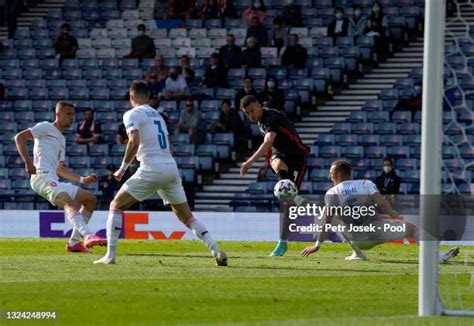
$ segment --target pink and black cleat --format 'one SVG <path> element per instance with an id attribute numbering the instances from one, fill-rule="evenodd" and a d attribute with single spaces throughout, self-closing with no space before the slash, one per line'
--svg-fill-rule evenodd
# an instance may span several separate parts
<path id="1" fill-rule="evenodd" d="M 97 235 L 90 235 L 86 237 L 84 243 L 86 248 L 91 248 L 95 246 L 106 246 L 107 244 L 107 239 L 101 237 Z"/>
<path id="2" fill-rule="evenodd" d="M 92 251 L 88 249 L 80 242 L 78 242 L 78 243 L 72 246 L 68 244 L 66 246 L 66 251 L 69 252 L 86 253 L 92 253 Z"/>

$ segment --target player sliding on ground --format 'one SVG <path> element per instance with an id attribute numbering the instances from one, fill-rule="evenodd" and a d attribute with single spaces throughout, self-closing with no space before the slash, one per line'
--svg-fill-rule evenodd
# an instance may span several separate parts
<path id="1" fill-rule="evenodd" d="M 89 184 L 97 181 L 97 177 L 94 173 L 86 177 L 80 176 L 65 166 L 65 138 L 62 133 L 74 123 L 75 109 L 74 104 L 64 101 L 59 101 L 56 106 L 55 112 L 56 118 L 54 122 L 40 122 L 33 127 L 22 131 L 15 136 L 17 150 L 25 164 L 26 171 L 31 175 L 30 184 L 33 191 L 50 202 L 54 206 L 64 209 L 67 220 L 73 225 L 73 230 L 66 248 L 67 252 L 75 252 L 90 253 L 89 248 L 97 245 L 106 246 L 106 240 L 92 233 L 87 224 L 96 206 L 97 199 L 93 194 L 69 183 L 60 182 L 58 176 L 76 183 Z M 34 139 L 33 162 L 28 152 L 27 142 Z M 81 235 L 84 239 L 84 244 L 81 243 Z"/>
<path id="2" fill-rule="evenodd" d="M 122 228 L 122 217 L 123 211 L 157 193 L 158 193 L 166 204 L 170 204 L 173 211 L 182 223 L 186 225 L 211 251 L 216 261 L 218 266 L 227 266 L 227 256 L 217 245 L 203 224 L 196 219 L 190 210 L 176 163 L 171 153 L 171 143 L 169 139 L 167 127 L 161 115 L 154 109 L 148 105 L 149 94 L 146 83 L 142 81 L 134 81 L 130 87 L 129 91 L 132 108 L 124 114 L 123 120 L 129 139 L 121 166 L 113 175 L 119 182 L 135 157 L 140 163 L 139 169 L 126 181 L 110 204 L 107 226 L 108 249 L 106 255 L 93 263 L 100 264 L 115 264 L 117 241 Z"/>
<path id="3" fill-rule="evenodd" d="M 240 172 L 241 176 L 245 175 L 254 163 L 261 157 L 271 151 L 270 165 L 272 169 L 277 176 L 278 180 L 289 179 L 293 181 L 298 189 L 300 186 L 307 169 L 306 164 L 306 156 L 311 150 L 303 144 L 292 123 L 282 112 L 268 108 L 263 108 L 255 96 L 249 95 L 242 99 L 240 105 L 242 110 L 252 123 L 257 123 L 264 138 L 263 142 L 256 152 L 245 162 L 241 165 Z M 289 208 L 292 203 L 287 203 L 280 201 L 280 240 L 270 256 L 283 256 L 288 247 L 289 226 L 292 222 L 289 218 Z M 306 203 L 305 199 L 297 195 L 294 200 L 295 204 L 302 205 Z"/>
<path id="4" fill-rule="evenodd" d="M 331 165 L 329 176 L 334 186 L 325 193 L 325 206 L 335 208 L 351 208 L 358 207 L 357 212 L 366 211 L 363 215 L 358 215 L 356 219 L 353 214 L 349 216 L 341 215 L 342 209 L 336 214 L 327 213 L 323 215 L 321 221 L 322 231 L 318 235 L 315 245 L 306 248 L 300 253 L 304 258 L 318 251 L 327 234 L 325 224 L 330 224 L 333 220 L 346 228 L 340 233 L 352 248 L 354 252 L 345 260 L 367 260 L 366 256 L 361 250 L 370 249 L 385 242 L 408 238 L 412 238 L 418 241 L 419 235 L 419 230 L 414 224 L 402 221 L 400 216 L 394 211 L 390 204 L 380 193 L 374 183 L 369 180 L 352 180 L 352 169 L 350 164 L 343 160 L 336 160 Z M 459 248 L 455 247 L 439 255 L 439 262 L 444 263 L 459 254 Z M 392 219 L 385 219 L 370 207 L 376 207 Z M 372 225 L 374 230 L 368 229 Z M 361 210 L 361 206 L 367 208 Z"/>

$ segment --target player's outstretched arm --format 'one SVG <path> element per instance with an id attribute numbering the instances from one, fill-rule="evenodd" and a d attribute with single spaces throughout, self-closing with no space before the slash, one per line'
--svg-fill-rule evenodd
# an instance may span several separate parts
<path id="1" fill-rule="evenodd" d="M 15 135 L 15 141 L 16 147 L 20 156 L 24 162 L 25 164 L 25 168 L 28 172 L 31 175 L 36 174 L 36 169 L 30 156 L 28 152 L 27 143 L 28 141 L 33 140 L 33 136 L 30 130 L 28 129 L 27 129 L 22 131 Z"/>
<path id="2" fill-rule="evenodd" d="M 330 218 L 325 212 L 324 215 L 321 220 L 320 227 L 321 225 L 321 230 L 318 235 L 316 243 L 312 246 L 310 246 L 306 247 L 301 253 L 302 258 L 303 257 L 307 257 L 313 253 L 317 252 L 321 246 L 322 243 L 326 240 L 327 236 L 327 232 L 325 228 L 326 223 L 330 223 Z"/>
<path id="3" fill-rule="evenodd" d="M 98 179 L 97 175 L 93 174 L 90 175 L 86 177 L 83 177 L 75 173 L 70 169 L 66 167 L 63 161 L 59 161 L 57 167 L 57 171 L 56 171 L 58 175 L 59 176 L 70 181 L 77 183 L 85 184 L 87 185 L 97 181 Z"/>
<path id="4" fill-rule="evenodd" d="M 256 161 L 261 157 L 266 155 L 267 151 L 271 149 L 273 145 L 273 143 L 276 137 L 276 133 L 274 132 L 270 132 L 265 135 L 263 143 L 262 143 L 258 149 L 246 162 L 242 163 L 240 170 L 240 175 L 243 176 L 246 174 L 253 164 Z"/>
<path id="5" fill-rule="evenodd" d="M 135 157 L 137 153 L 139 147 L 140 141 L 139 130 L 135 129 L 128 132 L 129 141 L 128 141 L 122 163 L 120 167 L 114 174 L 114 176 L 117 181 L 121 181 L 122 178 L 131 163 Z"/>

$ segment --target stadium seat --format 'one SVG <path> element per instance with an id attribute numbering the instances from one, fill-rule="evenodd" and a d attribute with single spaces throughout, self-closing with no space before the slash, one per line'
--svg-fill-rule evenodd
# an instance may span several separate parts
<path id="1" fill-rule="evenodd" d="M 95 144 L 89 148 L 89 155 L 92 156 L 108 156 L 109 154 L 109 148 L 107 144 Z"/>
<path id="2" fill-rule="evenodd" d="M 337 135 L 335 141 L 338 145 L 345 146 L 353 146 L 357 145 L 357 135 L 351 134 L 345 134 L 343 135 Z"/>
<path id="3" fill-rule="evenodd" d="M 365 146 L 378 145 L 380 144 L 380 135 L 377 135 L 374 134 L 370 135 L 359 135 L 358 138 L 358 144 L 361 145 Z"/>
<path id="4" fill-rule="evenodd" d="M 346 147 L 342 147 L 342 156 L 349 159 L 354 158 L 363 158 L 364 151 L 364 147 L 362 146 L 348 146 Z"/>
<path id="5" fill-rule="evenodd" d="M 352 111 L 350 114 L 349 119 L 348 117 L 347 121 L 352 123 L 363 122 L 367 122 L 367 112 L 363 111 Z"/>
<path id="6" fill-rule="evenodd" d="M 401 135 L 382 135 L 380 139 L 380 145 L 389 146 L 393 146 L 402 145 L 403 141 L 403 139 Z"/>
<path id="7" fill-rule="evenodd" d="M 347 134 L 351 133 L 351 124 L 347 123 L 342 123 L 338 122 L 337 124 L 336 122 L 333 128 L 332 133 L 337 134 Z"/>
<path id="8" fill-rule="evenodd" d="M 334 146 L 327 145 L 329 146 L 322 146 L 319 151 L 320 151 L 320 156 L 326 158 L 337 158 L 341 156 L 341 150 L 340 146 Z"/>
<path id="9" fill-rule="evenodd" d="M 386 147 L 382 146 L 370 146 L 365 148 L 365 157 L 370 158 L 382 158 L 386 157 L 387 151 L 386 152 Z"/>

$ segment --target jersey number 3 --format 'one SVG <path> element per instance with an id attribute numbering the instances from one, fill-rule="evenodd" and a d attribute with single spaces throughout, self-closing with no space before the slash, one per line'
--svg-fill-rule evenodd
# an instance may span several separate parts
<path id="1" fill-rule="evenodd" d="M 166 149 L 167 147 L 167 142 L 166 135 L 163 130 L 161 126 L 161 122 L 159 121 L 154 121 L 155 125 L 157 125 L 158 131 L 158 141 L 161 149 Z"/>

